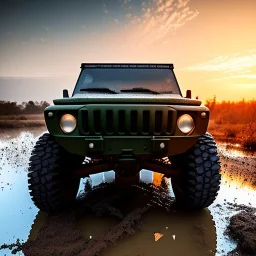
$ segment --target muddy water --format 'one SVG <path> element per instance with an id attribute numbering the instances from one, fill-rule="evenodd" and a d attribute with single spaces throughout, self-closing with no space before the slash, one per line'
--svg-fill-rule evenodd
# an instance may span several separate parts
<path id="1" fill-rule="evenodd" d="M 232 184 L 236 184 L 236 188 L 250 187 L 255 190 L 256 186 L 256 152 L 247 152 L 242 150 L 239 144 L 232 146 L 221 142 L 218 146 L 219 153 L 221 157 L 222 169 L 222 176 L 227 184 L 226 185 Z"/>
<path id="2" fill-rule="evenodd" d="M 228 149 L 222 143 L 219 147 L 219 152 L 222 158 L 222 173 L 223 177 L 220 192 L 214 204 L 200 213 L 193 216 L 191 214 L 183 213 L 178 214 L 174 212 L 168 215 L 164 212 L 150 212 L 141 230 L 129 238 L 122 239 L 115 245 L 101 255 L 169 255 L 168 252 L 172 251 L 174 255 L 188 255 L 186 250 L 189 249 L 189 255 L 205 255 L 206 251 L 210 254 L 215 251 L 215 227 L 216 225 L 217 243 L 217 250 L 216 255 L 226 255 L 227 252 L 235 248 L 236 244 L 223 234 L 227 226 L 229 217 L 235 214 L 234 210 L 230 209 L 228 202 L 249 205 L 256 207 L 256 193 L 254 184 L 254 180 L 256 171 L 256 156 L 252 154 L 247 154 L 236 149 Z M 30 237 L 36 237 L 41 227 L 45 225 L 48 217 L 43 213 L 39 212 L 32 202 L 29 195 L 27 185 L 27 175 L 28 159 L 32 149 L 38 137 L 39 133 L 34 134 L 25 132 L 7 137 L 0 139 L 0 246 L 4 243 L 10 244 L 15 242 L 17 238 L 26 241 L 30 233 Z M 77 226 L 81 231 L 85 238 L 89 236 L 94 237 L 100 234 L 111 226 L 117 220 L 109 219 L 94 219 L 91 215 L 81 219 L 77 219 Z M 94 175 L 91 175 L 91 181 L 93 187 L 103 182 L 111 182 L 114 178 L 114 172 L 108 172 Z M 140 174 L 141 180 L 145 182 L 152 182 L 156 185 L 160 185 L 162 176 L 163 175 L 144 170 Z M 0 250 L 0 255 L 11 255 L 10 250 Z M 85 180 L 81 180 L 80 187 L 80 193 L 83 189 Z M 173 196 L 172 188 L 169 184 L 169 195 Z M 204 227 L 200 230 L 196 229 L 197 226 Z M 244 175 L 244 169 L 248 169 L 246 175 Z M 23 255 L 21 252 L 16 255 Z"/>

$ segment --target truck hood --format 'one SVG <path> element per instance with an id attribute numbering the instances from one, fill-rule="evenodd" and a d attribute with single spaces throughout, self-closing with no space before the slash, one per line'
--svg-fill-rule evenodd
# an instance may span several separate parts
<path id="1" fill-rule="evenodd" d="M 69 98 L 55 99 L 53 101 L 55 105 L 73 105 L 80 104 L 78 105 L 85 104 L 107 104 L 111 103 L 118 104 L 136 104 L 140 103 L 145 104 L 153 104 L 184 105 L 200 106 L 202 102 L 198 100 L 194 99 L 183 98 L 178 94 L 159 94 L 133 93 L 122 93 L 118 94 L 102 93 L 83 93 L 81 94 L 76 94 Z"/>

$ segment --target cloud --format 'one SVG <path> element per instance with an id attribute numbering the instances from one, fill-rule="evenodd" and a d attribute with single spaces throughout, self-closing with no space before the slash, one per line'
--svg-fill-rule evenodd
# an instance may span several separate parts
<path id="1" fill-rule="evenodd" d="M 256 87 L 256 83 L 237 83 L 233 85 L 239 86 L 246 87 Z"/>
<path id="2" fill-rule="evenodd" d="M 241 79 L 256 80 L 256 74 L 239 74 L 237 75 L 228 75 L 221 77 L 219 77 L 209 80 L 210 82 L 219 81 L 233 79 Z"/>
<path id="3" fill-rule="evenodd" d="M 209 82 L 218 81 L 232 79 L 256 79 L 256 50 L 252 49 L 246 54 L 237 53 L 230 56 L 219 56 L 205 62 L 199 63 L 186 68 L 187 71 L 198 71 L 215 72 L 215 78 L 208 81 L 211 81 Z"/>
<path id="4" fill-rule="evenodd" d="M 188 4 L 189 4 L 190 0 L 157 0 L 143 1 L 140 5 L 135 7 L 131 6 L 129 0 L 118 0 L 121 6 L 125 13 L 126 23 L 124 27 L 129 29 L 129 32 L 132 31 L 130 38 L 126 39 L 131 43 L 136 42 L 142 46 L 155 44 L 156 43 L 161 44 L 164 42 L 166 43 L 177 30 L 188 22 L 194 19 L 200 13 L 196 10 L 191 10 Z M 104 3 L 103 10 L 107 15 L 108 11 Z M 111 20 L 114 20 L 113 16 Z"/>
<path id="5" fill-rule="evenodd" d="M 188 5 L 191 0 L 152 0 L 148 2 L 142 2 L 139 16 L 138 13 L 134 14 L 131 11 L 125 15 L 130 20 L 131 24 L 136 26 L 135 31 L 136 29 L 141 36 L 140 41 L 143 41 L 143 44 L 148 42 L 153 43 L 157 42 L 160 43 L 169 39 L 175 33 L 177 29 L 183 26 L 188 22 L 195 18 L 199 13 L 197 10 L 191 10 Z"/>
<path id="6" fill-rule="evenodd" d="M 242 55 L 238 53 L 231 56 L 219 56 L 214 58 L 214 59 L 204 62 L 196 64 L 187 68 L 187 70 L 192 71 L 221 71 L 225 73 L 230 73 L 239 71 L 243 72 L 249 69 L 247 68 L 255 67 L 256 65 L 256 54 L 252 54 Z"/>
<path id="7" fill-rule="evenodd" d="M 103 12 L 106 14 L 108 14 L 108 10 L 106 4 L 101 5 L 103 6 Z"/>
<path id="8" fill-rule="evenodd" d="M 149 58 L 156 58 L 168 48 L 168 44 L 173 37 L 173 35 L 180 27 L 184 26 L 198 15 L 198 11 L 192 10 L 189 6 L 190 0 L 156 0 L 142 1 L 138 4 L 134 4 L 129 10 L 130 3 L 136 3 L 128 0 L 118 0 L 121 10 L 118 17 L 112 15 L 112 10 L 105 3 L 103 6 L 102 12 L 108 9 L 108 14 L 104 16 L 106 21 L 111 21 L 111 32 L 107 31 L 103 31 L 102 33 L 92 34 L 91 39 L 94 43 L 87 47 L 86 50 L 90 47 L 101 49 L 106 59 L 111 59 L 111 61 L 119 61 L 118 58 L 124 58 L 125 55 L 127 59 L 134 61 L 137 59 L 140 61 L 144 60 L 149 62 Z M 93 53 L 91 58 L 95 59 L 95 53 Z M 88 53 L 86 53 L 87 59 L 89 58 Z M 167 58 L 165 53 L 163 59 Z M 86 41 L 88 45 L 90 43 Z"/>
<path id="9" fill-rule="evenodd" d="M 131 15 L 133 14 L 130 13 L 126 14 L 127 19 L 128 18 L 131 18 L 133 16 Z"/>
<path id="10" fill-rule="evenodd" d="M 144 0 L 140 1 L 118 0 L 119 6 L 118 13 L 114 16 L 110 5 L 102 4 L 102 8 L 99 10 L 103 16 L 103 22 L 110 27 L 107 29 L 102 29 L 101 26 L 95 26 L 93 30 L 90 29 L 90 24 L 86 25 L 91 38 L 88 41 L 88 34 L 82 35 L 78 45 L 80 52 L 76 46 L 77 42 L 73 43 L 79 54 L 72 58 L 77 61 L 84 61 L 84 56 L 86 56 L 86 61 L 101 62 L 104 60 L 108 62 L 123 62 L 124 58 L 128 62 L 153 62 L 160 59 L 164 62 L 169 61 L 170 56 L 166 53 L 170 48 L 169 44 L 171 39 L 173 39 L 173 35 L 180 27 L 184 26 L 198 15 L 198 11 L 194 10 L 189 7 L 190 0 L 163 0 Z M 104 10 L 108 10 L 108 14 L 104 14 Z M 161 7 L 162 11 L 160 13 L 158 8 Z M 128 8 L 133 4 L 131 9 Z"/>
<path id="11" fill-rule="evenodd" d="M 114 18 L 113 20 L 115 24 L 118 24 L 119 23 L 118 19 Z"/>
<path id="12" fill-rule="evenodd" d="M 47 27 L 45 26 L 43 28 L 48 32 L 51 30 Z"/>
<path id="13" fill-rule="evenodd" d="M 225 73 L 228 73 L 240 71 L 245 71 L 249 68 L 256 66 L 256 54 L 250 54 L 242 56 L 240 54 L 236 54 L 232 56 L 219 56 L 214 58 L 214 59 L 201 63 L 191 66 L 186 69 L 189 71 L 221 71 Z"/>

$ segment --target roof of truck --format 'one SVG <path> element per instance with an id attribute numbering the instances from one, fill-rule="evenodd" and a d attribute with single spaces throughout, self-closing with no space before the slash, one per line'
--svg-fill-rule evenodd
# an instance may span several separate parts
<path id="1" fill-rule="evenodd" d="M 81 66 L 81 68 L 134 68 L 153 69 L 172 69 L 174 68 L 173 64 L 157 64 L 139 63 L 82 63 Z"/>

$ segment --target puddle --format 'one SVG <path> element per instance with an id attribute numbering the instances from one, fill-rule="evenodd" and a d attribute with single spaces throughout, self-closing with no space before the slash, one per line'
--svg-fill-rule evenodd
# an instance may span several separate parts
<path id="1" fill-rule="evenodd" d="M 115 246 L 110 247 L 105 251 L 100 254 L 104 256 L 117 255 L 170 255 L 170 251 L 174 255 L 193 255 L 197 256 L 202 255 L 214 255 L 216 244 L 216 236 L 214 224 L 209 210 L 205 209 L 204 211 L 193 215 L 179 212 L 173 212 L 168 214 L 163 211 L 151 211 L 143 222 L 143 227 L 137 231 L 132 236 L 121 238 Z M 112 220 L 103 221 L 94 217 L 90 217 L 86 216 L 84 223 L 78 222 L 78 227 L 82 230 L 84 237 L 95 237 L 106 232 L 107 228 L 117 224 Z M 98 221 L 102 224 L 104 225 L 98 225 Z"/>
<path id="2" fill-rule="evenodd" d="M 244 205 L 252 207 L 256 207 L 256 190 L 254 190 L 250 187 L 241 185 L 241 183 L 236 182 L 228 180 L 229 179 L 222 178 L 221 184 L 221 188 L 217 197 L 215 201 L 209 208 L 213 217 L 215 221 L 217 237 L 217 251 L 216 255 L 220 255 L 222 256 L 227 255 L 229 251 L 231 251 L 236 248 L 236 242 L 227 237 L 224 233 L 229 223 L 229 218 L 239 212 L 230 207 L 229 203 L 234 203 L 240 205 Z"/>
<path id="3" fill-rule="evenodd" d="M 50 239 L 54 239 L 53 241 L 56 247 L 55 252 L 57 256 L 62 252 L 66 255 L 93 255 L 100 248 L 108 248 L 104 250 L 99 255 L 111 256 L 118 255 L 170 255 L 170 251 L 174 255 L 192 255 L 196 256 L 205 255 L 215 255 L 216 245 L 216 233 L 213 219 L 209 210 L 205 209 L 199 212 L 189 213 L 170 207 L 168 212 L 160 208 L 154 208 L 147 212 L 142 222 L 143 224 L 139 229 L 135 226 L 141 226 L 139 222 L 145 208 L 144 204 L 146 199 L 143 192 L 149 190 L 151 186 L 140 185 L 146 190 L 136 191 L 135 187 L 126 192 L 119 190 L 119 194 L 124 195 L 115 207 L 127 213 L 124 218 L 120 217 L 117 212 L 113 212 L 108 216 L 101 217 L 91 213 L 88 209 L 84 210 L 86 203 L 93 209 L 96 204 L 91 202 L 89 197 L 82 200 L 80 205 L 71 213 L 63 214 L 56 216 L 49 216 L 46 220 L 40 211 L 37 217 L 32 228 L 33 236 L 37 236 L 37 241 L 33 243 L 28 243 L 28 252 L 38 253 L 40 251 L 42 255 L 49 250 L 53 250 Z M 116 191 L 113 187 L 113 183 L 108 185 L 104 184 L 102 188 L 97 187 L 92 193 L 97 193 L 101 189 L 100 200 L 105 198 L 109 199 L 111 194 Z M 76 229 L 81 233 L 74 233 L 74 225 L 76 225 Z M 45 226 L 42 232 L 38 233 L 41 226 Z M 70 245 L 69 236 L 72 240 Z M 98 197 L 94 195 L 93 200 Z M 57 235 L 58 239 L 53 238 Z"/>
<path id="4" fill-rule="evenodd" d="M 113 247 L 102 253 L 103 256 L 118 255 L 171 255 L 193 255 L 197 256 L 204 255 L 214 255 L 216 247 L 216 233 L 210 210 L 206 209 L 202 211 L 203 212 L 190 214 L 182 212 L 172 212 L 168 214 L 162 211 L 151 211 L 144 222 L 143 227 L 132 236 L 127 238 L 122 239 Z"/>
<path id="5" fill-rule="evenodd" d="M 136 250 L 137 255 L 143 255 L 149 248 L 153 255 L 167 255 L 172 251 L 174 255 L 194 255 L 200 255 L 199 251 L 200 247 L 193 239 L 201 240 L 200 235 L 194 237 L 190 234 L 203 232 L 204 228 L 201 230 L 193 231 L 194 225 L 204 226 L 209 233 L 206 235 L 208 247 L 206 247 L 209 253 L 214 251 L 213 241 L 211 240 L 215 235 L 214 221 L 215 221 L 217 240 L 217 251 L 216 255 L 227 255 L 227 253 L 236 247 L 236 243 L 231 240 L 223 234 L 228 224 L 229 218 L 237 212 L 229 207 L 229 202 L 256 207 L 256 191 L 251 185 L 246 184 L 245 176 L 240 176 L 233 169 L 237 170 L 239 169 L 241 174 L 244 172 L 246 164 L 249 163 L 247 169 L 256 174 L 255 156 L 247 154 L 235 149 L 227 150 L 225 146 L 220 145 L 219 150 L 224 157 L 229 157 L 227 165 L 224 169 L 220 192 L 214 204 L 200 213 L 194 216 L 184 213 L 178 213 L 173 212 L 168 215 L 164 212 L 158 211 L 152 211 L 145 220 L 143 227 L 132 236 L 126 238 L 122 238 L 115 246 L 108 249 L 101 255 L 125 255 L 133 255 L 131 251 L 131 243 Z M 37 236 L 38 232 L 45 222 L 47 217 L 35 207 L 30 198 L 27 186 L 27 175 L 26 170 L 28 166 L 28 161 L 32 148 L 37 140 L 37 136 L 27 132 L 23 132 L 13 138 L 0 140 L 0 200 L 1 204 L 0 219 L 0 245 L 14 243 L 18 239 L 25 241 L 28 239 L 29 233 L 32 238 Z M 102 223 L 93 216 L 88 216 L 77 221 L 83 235 L 91 239 L 100 234 L 109 227 L 116 223 L 116 219 L 101 219 Z M 146 183 L 152 183 L 157 186 L 161 185 L 162 178 L 161 174 L 151 172 L 143 169 L 140 174 L 140 179 Z M 91 175 L 91 185 L 96 186 L 104 182 L 112 182 L 114 179 L 114 171 Z M 229 171 L 229 165 L 233 165 L 232 173 L 243 178 L 239 179 L 230 178 Z M 171 197 L 174 196 L 169 179 L 168 182 L 168 192 Z M 5 249 L 0 251 L 0 255 L 12 255 L 9 250 Z M 84 187 L 85 179 L 81 179 L 79 196 Z M 184 250 L 190 248 L 189 254 L 184 254 Z M 23 253 L 19 252 L 15 255 L 23 255 Z"/>
<path id="6" fill-rule="evenodd" d="M 232 145 L 228 143 L 217 143 L 218 149 L 218 150 L 223 156 L 233 158 L 231 159 L 243 158 L 247 159 L 248 158 L 255 158 L 256 154 L 255 154 L 256 152 L 250 152 L 242 149 L 240 144 L 236 144 Z"/>
<path id="7" fill-rule="evenodd" d="M 30 199 L 29 192 L 27 186 L 27 181 L 26 170 L 30 154 L 36 139 L 31 133 L 24 132 L 19 135 L 21 136 L 8 140 L 4 140 L 0 141 L 0 200 L 1 204 L 0 219 L 0 244 L 6 243 L 7 244 L 15 242 L 17 239 L 26 240 L 31 227 L 31 225 L 38 211 Z M 11 251 L 7 250 L 1 250 L 1 255 L 9 255 Z M 16 255 L 23 255 L 21 252 Z"/>

